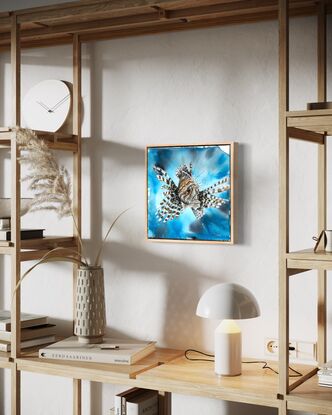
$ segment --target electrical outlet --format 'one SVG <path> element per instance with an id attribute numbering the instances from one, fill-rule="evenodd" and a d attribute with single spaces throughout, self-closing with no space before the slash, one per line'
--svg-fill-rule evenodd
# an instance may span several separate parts
<path id="1" fill-rule="evenodd" d="M 278 340 L 276 339 L 266 339 L 265 346 L 265 350 L 266 354 L 271 355 L 278 355 Z"/>
<path id="2" fill-rule="evenodd" d="M 294 359 L 303 360 L 316 360 L 316 343 L 300 341 L 291 340 L 289 343 L 289 354 L 290 358 Z M 278 339 L 268 338 L 265 341 L 265 354 L 268 356 L 273 357 L 271 356 L 277 357 L 279 353 L 279 343 Z"/>

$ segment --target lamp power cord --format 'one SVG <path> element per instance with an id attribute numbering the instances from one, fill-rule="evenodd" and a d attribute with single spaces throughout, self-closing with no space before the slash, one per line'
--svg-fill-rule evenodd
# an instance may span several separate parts
<path id="1" fill-rule="evenodd" d="M 194 361 L 203 361 L 214 362 L 214 354 L 211 354 L 207 353 L 194 349 L 187 349 L 185 352 L 185 357 L 187 360 Z M 274 374 L 279 374 L 279 372 L 274 369 L 270 366 L 269 365 L 267 361 L 261 360 L 255 360 L 253 361 L 242 361 L 243 364 L 263 364 L 262 369 L 266 369 L 271 370 Z M 289 366 L 289 369 L 294 373 L 289 375 L 289 377 L 299 377 L 303 376 L 303 374 Z M 204 357 L 196 358 L 190 356 L 191 353 L 195 353 L 202 356 L 206 356 Z M 205 358 L 208 357 L 210 358 Z"/>

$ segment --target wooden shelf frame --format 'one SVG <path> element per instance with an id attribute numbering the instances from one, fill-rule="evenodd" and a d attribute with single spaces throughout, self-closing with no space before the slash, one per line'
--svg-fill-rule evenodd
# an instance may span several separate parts
<path id="1" fill-rule="evenodd" d="M 242 375 L 234 377 L 219 377 L 215 375 L 213 362 L 195 362 L 185 359 L 183 351 L 170 349 L 157 349 L 156 352 L 133 365 L 118 365 L 44 359 L 40 359 L 37 352 L 25 352 L 16 362 L 18 369 L 23 371 L 105 383 L 125 385 L 129 387 L 138 387 L 171 393 L 187 394 L 249 404 L 280 408 L 280 397 L 278 393 L 278 375 L 268 369 L 263 369 L 261 362 L 246 363 L 242 364 Z M 296 369 L 302 372 L 306 380 L 315 374 L 316 368 L 306 365 L 297 365 Z M 278 370 L 278 361 L 268 362 L 271 367 Z M 299 379 L 295 378 L 291 380 L 291 385 L 297 384 Z M 254 359 L 244 359 L 249 361 Z"/>
<path id="2" fill-rule="evenodd" d="M 291 111 L 286 113 L 287 121 L 287 126 L 301 129 L 309 131 L 318 133 L 324 136 L 332 135 L 332 109 L 327 109 L 325 110 L 319 110 L 297 111 Z"/>
<path id="3" fill-rule="evenodd" d="M 135 386 L 135 380 L 139 374 L 155 367 L 169 362 L 183 355 L 184 351 L 169 349 L 157 349 L 154 353 L 141 360 L 133 365 L 124 365 L 96 363 L 45 359 L 38 358 L 38 352 L 28 352 L 24 354 L 16 360 L 17 365 L 19 370 L 65 377 L 74 379 L 94 381 L 105 383 L 120 384 L 130 386 Z"/>
<path id="4" fill-rule="evenodd" d="M 10 148 L 11 168 L 11 208 L 12 238 L 10 242 L 0 241 L 0 254 L 11 255 L 11 292 L 12 296 L 21 275 L 21 262 L 39 259 L 53 248 L 58 247 L 62 248 L 71 247 L 79 248 L 78 237 L 81 227 L 81 129 L 82 117 L 81 104 L 82 100 L 81 93 L 81 42 L 77 34 L 72 36 L 73 50 L 73 130 L 72 134 L 62 133 L 50 133 L 36 130 L 37 136 L 42 137 L 51 149 L 71 152 L 73 156 L 73 208 L 75 220 L 78 230 L 73 225 L 73 236 L 63 237 L 48 237 L 40 239 L 25 240 L 21 241 L 20 237 L 21 227 L 20 213 L 21 187 L 20 178 L 19 149 L 17 144 L 15 128 L 19 127 L 21 122 L 21 29 L 17 14 L 12 12 L 9 16 L 11 25 L 11 54 L 13 109 L 12 114 L 12 121 L 13 127 L 0 127 L 0 146 Z M 12 337 L 10 354 L 0 354 L 0 368 L 5 367 L 11 369 L 11 414 L 19 415 L 21 410 L 21 372 L 16 361 L 22 357 L 20 346 L 20 325 L 21 293 L 19 288 L 12 303 L 11 314 Z M 73 379 L 73 413 L 79 415 L 81 404 L 81 379 Z M 74 266 L 73 279 L 75 285 L 76 271 Z"/>
<path id="5" fill-rule="evenodd" d="M 59 132 L 54 133 L 43 131 L 34 130 L 38 137 L 43 139 L 50 149 L 54 150 L 67 151 L 74 153 L 78 152 L 78 145 L 77 141 L 78 139 L 77 135 L 73 134 L 67 134 Z M 7 148 L 11 148 L 11 142 L 16 139 L 16 134 L 13 128 L 7 127 L 0 127 L 0 147 Z"/>
<path id="6" fill-rule="evenodd" d="M 0 368 L 11 369 L 11 393 L 12 415 L 20 415 L 20 374 L 23 370 L 69 377 L 73 379 L 73 415 L 81 415 L 81 379 L 141 386 L 166 392 L 161 414 L 170 415 L 170 392 L 186 393 L 228 400 L 269 406 L 278 408 L 279 415 L 286 415 L 289 409 L 322 411 L 332 415 L 332 404 L 325 391 L 317 388 L 315 369 L 305 373 L 301 379 L 294 381 L 289 380 L 288 342 L 289 338 L 289 277 L 311 269 L 318 269 L 318 328 L 319 360 L 324 361 L 326 357 L 326 269 L 332 269 L 331 256 L 309 252 L 289 252 L 288 211 L 289 138 L 316 143 L 319 147 L 319 231 L 326 226 L 326 135 L 332 133 L 332 110 L 289 111 L 289 16 L 318 15 L 318 101 L 326 101 L 326 15 L 332 12 L 332 0 L 113 0 L 83 0 L 74 2 L 0 14 L 0 50 L 11 49 L 13 100 L 13 126 L 20 126 L 20 92 L 21 48 L 73 44 L 73 134 L 49 133 L 38 131 L 37 135 L 45 139 L 51 149 L 73 152 L 74 168 L 74 209 L 79 231 L 81 227 L 81 49 L 82 42 L 175 31 L 231 24 L 255 22 L 279 18 L 280 32 L 279 56 L 280 72 L 279 94 L 280 98 L 280 225 L 280 340 L 279 385 L 275 377 L 273 387 L 268 383 L 263 389 L 262 372 L 250 375 L 245 370 L 244 375 L 231 380 L 216 378 L 210 364 L 205 365 L 198 377 L 192 376 L 196 368 L 181 359 L 146 363 L 140 369 L 136 367 L 128 368 L 126 374 L 123 369 L 64 362 L 46 362 L 20 351 L 20 323 L 17 317 L 20 312 L 20 289 L 12 306 L 13 341 L 11 354 L 0 352 Z M 8 244 L 0 244 L 0 254 L 11 254 L 12 272 L 12 291 L 20 276 L 21 261 L 37 260 L 55 246 L 79 248 L 76 229 L 71 237 L 49 237 L 42 240 L 20 241 L 20 205 L 20 167 L 17 160 L 18 152 L 14 131 L 10 128 L 0 126 L 0 147 L 11 149 L 12 179 L 12 209 L 13 241 Z M 254 384 L 255 391 L 249 389 Z"/>
<path id="7" fill-rule="evenodd" d="M 279 0 L 279 154 L 280 172 L 279 176 L 280 184 L 279 199 L 280 225 L 279 248 L 279 325 L 280 355 L 279 368 L 280 372 L 279 385 L 279 392 L 284 398 L 285 403 L 279 408 L 279 415 L 286 415 L 291 410 L 332 414 L 332 399 L 327 397 L 332 394 L 328 388 L 319 387 L 317 377 L 314 371 L 291 385 L 288 373 L 289 363 L 289 284 L 291 276 L 300 274 L 309 270 L 317 270 L 318 295 L 317 300 L 317 318 L 318 360 L 320 364 L 326 361 L 327 320 L 326 275 L 326 270 L 332 270 L 332 255 L 323 251 L 315 252 L 311 249 L 294 252 L 289 251 L 289 148 L 290 138 L 318 144 L 318 234 L 326 227 L 327 197 L 326 191 L 327 181 L 327 135 L 332 135 L 332 110 L 289 111 L 289 0 Z M 327 60 L 326 27 L 328 2 L 322 0 L 317 3 L 317 101 L 326 101 L 327 71 Z"/>
<path id="8" fill-rule="evenodd" d="M 314 252 L 313 249 L 309 249 L 305 250 L 291 252 L 286 254 L 287 264 L 287 269 L 297 269 L 305 271 L 312 270 L 332 270 L 332 254 L 324 251 L 320 251 Z"/>
<path id="9" fill-rule="evenodd" d="M 38 47 L 71 43 L 73 34 L 79 34 L 82 42 L 122 37 L 216 26 L 221 25 L 254 22 L 278 18 L 278 0 L 212 0 L 208 1 L 184 0 L 133 0 L 111 1 L 85 0 L 65 4 L 16 11 L 17 21 L 21 28 L 22 47 Z M 290 12 L 291 16 L 312 15 L 317 12 L 317 5 L 315 0 L 291 0 L 290 5 Z M 11 13 L 1 13 L 0 18 L 0 48 L 8 48 L 10 44 Z M 328 4 L 327 12 L 332 12 L 332 5 Z"/>

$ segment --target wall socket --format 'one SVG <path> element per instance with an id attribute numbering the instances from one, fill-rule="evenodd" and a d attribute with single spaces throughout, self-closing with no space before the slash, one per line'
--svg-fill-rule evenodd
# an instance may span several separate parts
<path id="1" fill-rule="evenodd" d="M 290 340 L 289 345 L 289 354 L 290 358 L 294 359 L 303 360 L 309 360 L 311 361 L 316 360 L 316 354 L 317 344 L 312 342 L 308 342 L 296 340 Z M 278 339 L 268 338 L 265 341 L 265 354 L 272 357 L 272 356 L 276 357 L 279 353 L 279 343 Z"/>

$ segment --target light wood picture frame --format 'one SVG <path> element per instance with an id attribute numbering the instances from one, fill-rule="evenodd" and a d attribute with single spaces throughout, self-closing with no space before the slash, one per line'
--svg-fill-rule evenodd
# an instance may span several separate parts
<path id="1" fill-rule="evenodd" d="M 147 146 L 146 151 L 146 225 L 147 239 L 151 241 L 216 243 L 235 244 L 235 220 L 234 216 L 235 208 L 235 176 L 236 142 L 223 142 L 221 143 L 184 145 L 165 145 Z"/>

